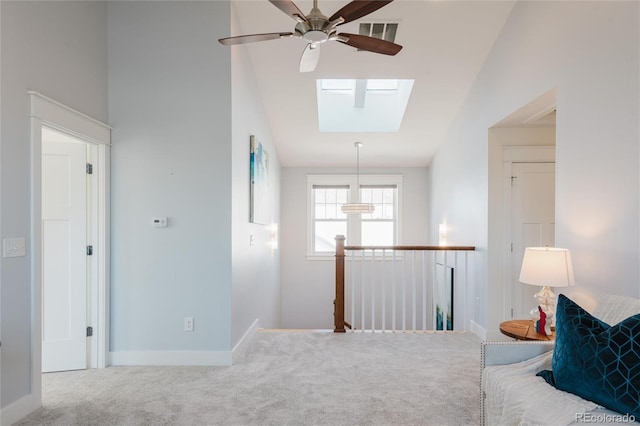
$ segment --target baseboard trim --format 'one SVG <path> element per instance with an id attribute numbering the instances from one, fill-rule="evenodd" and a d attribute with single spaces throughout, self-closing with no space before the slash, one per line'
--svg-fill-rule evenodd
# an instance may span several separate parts
<path id="1" fill-rule="evenodd" d="M 472 320 L 470 324 L 471 326 L 471 331 L 483 341 L 499 341 L 510 340 L 498 330 L 492 329 L 494 330 L 488 330 L 483 327 L 477 323 Z"/>
<path id="2" fill-rule="evenodd" d="M 493 341 L 507 341 L 514 340 L 510 338 L 501 333 L 499 330 L 487 330 L 486 333 L 486 340 Z"/>
<path id="3" fill-rule="evenodd" d="M 232 351 L 115 351 L 110 353 L 110 364 L 114 366 L 228 366 L 232 365 Z"/>
<path id="4" fill-rule="evenodd" d="M 259 327 L 259 319 L 256 319 L 240 339 L 231 351 L 114 351 L 109 353 L 110 365 L 117 366 L 230 366 L 237 361 L 241 354 L 245 351 Z"/>
<path id="5" fill-rule="evenodd" d="M 7 426 L 14 424 L 39 408 L 40 406 L 33 394 L 29 394 L 1 409 L 0 410 L 0 425 Z"/>
<path id="6" fill-rule="evenodd" d="M 247 330 L 237 343 L 232 350 L 232 363 L 235 364 L 238 360 L 241 355 L 245 352 L 248 346 L 253 338 L 259 327 L 259 317 L 253 323 Z"/>
<path id="7" fill-rule="evenodd" d="M 482 340 L 485 341 L 487 340 L 487 330 L 474 321 L 472 320 L 470 326 L 471 324 L 471 331 Z"/>

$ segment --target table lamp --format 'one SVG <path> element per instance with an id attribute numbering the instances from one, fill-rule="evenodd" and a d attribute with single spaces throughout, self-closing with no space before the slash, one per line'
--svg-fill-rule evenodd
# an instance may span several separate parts
<path id="1" fill-rule="evenodd" d="M 519 281 L 526 284 L 541 286 L 542 288 L 535 296 L 539 303 L 540 308 L 544 311 L 548 318 L 555 322 L 555 317 L 556 297 L 550 287 L 563 287 L 575 285 L 571 256 L 568 249 L 548 247 L 527 247 L 525 249 Z"/>

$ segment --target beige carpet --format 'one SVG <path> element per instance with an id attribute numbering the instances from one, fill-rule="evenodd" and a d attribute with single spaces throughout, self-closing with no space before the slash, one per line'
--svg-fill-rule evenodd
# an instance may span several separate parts
<path id="1" fill-rule="evenodd" d="M 473 425 L 480 422 L 479 395 L 480 342 L 474 335 L 461 333 L 435 334 L 345 334 L 285 332 L 259 332 L 240 361 L 232 367 L 118 367 L 43 375 L 43 407 L 22 421 L 19 425 Z"/>

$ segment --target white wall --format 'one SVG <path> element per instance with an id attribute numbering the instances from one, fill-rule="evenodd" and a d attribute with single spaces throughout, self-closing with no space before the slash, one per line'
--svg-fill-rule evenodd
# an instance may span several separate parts
<path id="1" fill-rule="evenodd" d="M 499 292 L 500 283 L 487 280 L 488 204 L 488 128 L 537 97 L 555 87 L 557 96 L 556 166 L 557 170 L 556 208 L 557 212 L 556 244 L 571 249 L 578 288 L 584 291 L 613 293 L 640 297 L 638 265 L 640 256 L 639 239 L 639 112 L 639 9 L 638 2 L 518 2 L 515 7 L 446 138 L 431 165 L 432 210 L 430 232 L 446 216 L 456 238 L 469 241 L 479 247 L 477 281 L 478 297 L 473 319 L 482 327 L 496 330 L 501 314 Z M 450 193 L 456 193 L 456 201 L 446 200 Z"/>
<path id="2" fill-rule="evenodd" d="M 232 138 L 231 119 L 231 51 L 217 42 L 217 37 L 230 31 L 230 6 L 228 2 L 144 2 L 112 2 L 108 3 L 109 103 L 109 121 L 112 126 L 112 202 L 111 349 L 113 363 L 145 364 L 162 353 L 179 363 L 227 361 L 231 345 Z M 151 218 L 155 216 L 168 216 L 169 226 L 164 229 L 151 228 Z M 194 332 L 183 332 L 183 321 L 186 316 L 194 317 Z M 177 351 L 186 351 L 181 359 Z"/>
<path id="3" fill-rule="evenodd" d="M 299 168 L 282 168 L 281 197 L 282 202 L 281 223 L 282 276 L 281 327 L 286 328 L 333 329 L 333 301 L 335 297 L 335 260 L 307 260 L 307 174 L 353 174 L 353 169 Z M 397 174 L 403 176 L 403 189 L 402 244 L 411 245 L 427 244 L 427 235 L 429 187 L 428 169 L 424 168 L 394 168 L 392 169 L 361 169 L 361 174 Z"/>
<path id="4" fill-rule="evenodd" d="M 0 5 L 1 13 L 1 83 L 2 101 L 0 142 L 2 153 L 0 171 L 1 191 L 0 238 L 25 237 L 27 241 L 27 257 L 1 259 L 1 326 L 2 352 L 0 400 L 3 411 L 3 424 L 21 401 L 39 399 L 31 394 L 31 313 L 31 275 L 30 268 L 32 244 L 30 229 L 30 163 L 29 106 L 27 90 L 35 90 L 103 122 L 107 122 L 106 33 L 106 5 L 101 2 L 23 2 L 1 1 Z"/>
<path id="5" fill-rule="evenodd" d="M 247 330 L 258 319 L 257 325 L 264 328 L 278 328 L 280 323 L 280 249 L 274 249 L 271 243 L 273 225 L 253 224 L 249 222 L 250 178 L 249 165 L 249 145 L 250 135 L 255 135 L 269 153 L 269 195 L 271 211 L 271 222 L 277 225 L 280 221 L 280 164 L 251 62 L 245 45 L 230 48 L 232 63 L 232 197 L 232 220 L 233 224 L 232 265 L 233 284 L 232 293 L 232 342 L 235 346 Z M 236 34 L 242 33 L 239 28 L 232 28 L 231 33 Z M 232 13 L 232 25 L 237 25 L 235 14 Z M 255 237 L 254 246 L 250 245 L 250 235 Z"/>

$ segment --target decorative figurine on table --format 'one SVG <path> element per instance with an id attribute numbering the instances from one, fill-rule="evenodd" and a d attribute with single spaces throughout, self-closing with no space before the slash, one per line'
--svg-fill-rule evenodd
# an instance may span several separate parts
<path id="1" fill-rule="evenodd" d="M 538 309 L 531 312 L 534 315 L 533 320 L 535 321 L 536 329 L 538 333 L 546 336 L 550 336 L 552 334 L 551 330 L 551 326 L 553 315 L 551 312 L 547 312 L 540 306 L 538 306 Z"/>

